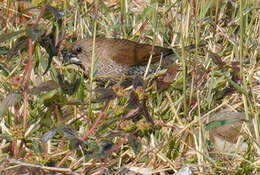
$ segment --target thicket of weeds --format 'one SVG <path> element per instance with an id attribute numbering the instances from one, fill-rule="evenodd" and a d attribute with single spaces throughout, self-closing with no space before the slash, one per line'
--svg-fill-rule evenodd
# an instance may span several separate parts
<path id="1" fill-rule="evenodd" d="M 0 122 L 0 172 L 6 174 L 51 174 L 52 172 L 70 174 L 127 174 L 131 171 L 147 174 L 172 174 L 183 167 L 189 167 L 194 174 L 256 174 L 260 167 L 259 133 L 260 69 L 259 65 L 260 57 L 260 4 L 258 0 L 133 0 L 79 1 L 81 0 L 25 1 L 2 0 L 0 4 Z M 125 90 L 119 86 L 100 88 L 92 78 L 86 79 L 80 69 L 74 66 L 62 67 L 59 53 L 65 42 L 71 42 L 88 36 L 95 37 L 103 36 L 128 39 L 140 42 L 172 48 L 178 55 L 179 61 L 168 69 L 166 75 L 135 81 L 134 86 Z M 216 149 L 217 143 L 209 137 L 209 130 L 213 135 L 222 131 L 217 128 L 226 127 L 235 122 L 241 122 L 236 135 L 242 136 L 247 144 L 245 152 L 236 151 L 230 152 Z M 239 120 L 229 118 L 233 113 L 229 112 L 226 119 L 212 121 L 211 116 L 227 108 L 246 117 Z M 192 44 L 195 49 L 186 48 Z M 230 137 L 226 131 L 224 137 Z"/>

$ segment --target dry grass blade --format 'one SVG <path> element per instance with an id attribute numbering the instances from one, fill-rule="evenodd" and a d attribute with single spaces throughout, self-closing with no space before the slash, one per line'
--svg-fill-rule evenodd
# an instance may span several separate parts
<path id="1" fill-rule="evenodd" d="M 22 161 L 11 159 L 7 160 L 11 163 L 12 163 L 22 166 L 34 168 L 38 168 L 49 171 L 64 173 L 67 173 L 74 174 L 70 168 L 62 168 L 50 167 L 38 165 L 24 162 Z"/>

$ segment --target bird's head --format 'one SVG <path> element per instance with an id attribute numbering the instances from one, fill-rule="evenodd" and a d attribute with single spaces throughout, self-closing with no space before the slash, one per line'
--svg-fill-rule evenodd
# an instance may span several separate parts
<path id="1" fill-rule="evenodd" d="M 73 64 L 79 66 L 84 69 L 84 65 L 83 67 L 84 62 L 84 58 L 85 54 L 84 54 L 86 49 L 85 48 L 84 42 L 80 41 L 78 41 L 73 43 L 69 46 L 65 48 L 61 51 L 62 53 L 63 60 L 62 61 L 62 65 L 66 66 L 67 65 Z"/>

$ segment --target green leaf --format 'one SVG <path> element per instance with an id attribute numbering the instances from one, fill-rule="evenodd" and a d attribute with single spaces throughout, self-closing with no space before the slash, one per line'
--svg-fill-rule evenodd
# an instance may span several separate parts
<path id="1" fill-rule="evenodd" d="M 8 53 L 8 48 L 4 47 L 0 47 L 0 55 L 4 55 Z"/>
<path id="2" fill-rule="evenodd" d="M 210 122 L 205 125 L 205 129 L 208 130 L 212 129 L 225 125 L 230 124 L 241 120 L 237 119 L 228 119 L 226 120 L 215 120 Z"/>
<path id="3" fill-rule="evenodd" d="M 15 42 L 13 47 L 9 50 L 7 54 L 9 58 L 10 57 L 11 57 L 15 55 L 20 51 L 24 50 L 27 46 L 28 37 L 27 36 L 23 36 L 19 38 L 15 41 Z"/>
<path id="4" fill-rule="evenodd" d="M 35 139 L 35 140 L 32 141 L 32 149 L 34 153 L 36 153 L 40 155 L 42 153 L 44 153 L 44 146 L 40 141 Z"/>
<path id="5" fill-rule="evenodd" d="M 92 100 L 93 103 L 99 103 L 107 101 L 110 101 L 116 98 L 117 96 L 113 89 L 111 88 L 97 88 L 99 89 L 95 89 L 95 92 L 99 93 L 99 96 L 97 98 Z"/>
<path id="6" fill-rule="evenodd" d="M 3 140 L 11 141 L 12 140 L 12 136 L 8 135 L 10 134 L 4 133 L 2 134 L 0 134 L 0 139 Z"/>
<path id="7" fill-rule="evenodd" d="M 173 138 L 169 141 L 169 145 L 167 151 L 167 157 L 170 159 L 174 160 L 178 157 L 180 153 L 179 151 L 180 143 L 178 142 L 180 142 L 177 138 Z"/>
<path id="8" fill-rule="evenodd" d="M 46 6 L 47 10 L 47 11 L 51 12 L 55 18 L 60 19 L 64 16 L 65 16 L 64 12 L 60 11 L 60 10 L 49 5 Z"/>
<path id="9" fill-rule="evenodd" d="M 138 96 L 135 91 L 131 91 L 129 101 L 128 99 L 128 103 L 127 108 L 130 109 L 135 109 L 139 107 L 140 105 L 139 97 Z"/>
<path id="10" fill-rule="evenodd" d="M 49 105 L 53 104 L 55 101 L 59 101 L 58 100 L 54 100 L 58 98 L 57 91 L 53 90 L 55 91 L 50 91 L 46 93 L 44 93 L 41 95 L 39 99 L 40 103 L 43 103 L 48 106 Z"/>
<path id="11" fill-rule="evenodd" d="M 211 0 L 208 2 L 203 4 L 207 4 L 205 6 L 201 7 L 202 11 L 201 9 L 200 18 L 201 18 L 205 17 L 208 11 L 212 5 L 214 1 L 212 0 Z"/>
<path id="12" fill-rule="evenodd" d="M 54 104 L 58 104 L 67 102 L 67 99 L 63 96 L 59 95 L 58 96 L 56 91 L 55 91 L 51 91 L 47 93 L 45 93 L 49 95 L 45 95 L 43 101 L 44 99 L 44 104 L 45 106 L 49 106 Z"/>
<path id="13" fill-rule="evenodd" d="M 53 32 L 48 35 L 40 38 L 42 39 L 39 40 L 40 45 L 45 49 L 49 56 L 48 59 L 48 63 L 46 68 L 43 74 L 43 76 L 46 72 L 47 73 L 51 66 L 52 60 L 54 56 L 57 56 L 58 52 L 57 48 L 55 46 L 55 38 L 56 38 L 54 33 L 56 32 Z"/>
<path id="14" fill-rule="evenodd" d="M 142 146 L 140 141 L 136 136 L 130 135 L 128 138 L 129 145 L 133 148 L 134 153 L 137 154 L 141 151 L 141 148 Z"/>
<path id="15" fill-rule="evenodd" d="M 26 33 L 30 39 L 31 38 L 33 40 L 37 40 L 43 35 L 45 31 L 39 28 L 35 27 L 29 27 L 26 29 Z"/>
<path id="16" fill-rule="evenodd" d="M 1 63 L 0 64 L 0 70 L 4 71 L 6 76 L 9 75 L 10 71 L 7 66 Z"/>
<path id="17" fill-rule="evenodd" d="M 58 74 L 57 78 L 58 80 L 58 82 L 62 90 L 65 94 L 72 95 L 77 91 L 80 86 L 81 79 L 79 78 L 78 77 L 75 81 L 74 79 L 74 82 L 70 82 L 64 79 L 64 75 Z"/>
<path id="18" fill-rule="evenodd" d="M 0 43 L 8 40 L 11 39 L 11 38 L 16 36 L 24 32 L 25 32 L 25 30 L 22 30 L 18 31 L 6 34 L 0 35 Z"/>
<path id="19" fill-rule="evenodd" d="M 29 91 L 29 93 L 35 95 L 39 94 L 43 92 L 46 92 L 59 88 L 59 86 L 55 81 L 51 80 L 44 82 L 35 87 L 31 88 Z"/>
<path id="20" fill-rule="evenodd" d="M 249 97 L 249 94 L 246 90 L 239 86 L 239 84 L 238 84 L 232 80 L 228 78 L 227 79 L 229 84 L 239 92 L 242 94 L 247 95 L 245 96 Z"/>
<path id="21" fill-rule="evenodd" d="M 115 137 L 116 133 L 114 132 L 115 133 L 110 133 L 108 132 L 110 127 L 113 127 L 116 123 L 117 122 L 121 119 L 120 118 L 119 116 L 115 116 L 111 118 L 109 118 L 105 121 L 102 123 L 100 127 L 98 127 L 96 134 L 100 136 L 101 135 L 106 133 L 106 137 Z M 113 136 L 110 136 L 111 135 Z"/>

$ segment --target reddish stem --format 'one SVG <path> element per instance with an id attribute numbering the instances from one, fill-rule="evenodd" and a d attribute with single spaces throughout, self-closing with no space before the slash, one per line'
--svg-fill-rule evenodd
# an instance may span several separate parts
<path id="1" fill-rule="evenodd" d="M 28 48 L 29 56 L 28 61 L 25 68 L 24 77 L 24 81 L 23 98 L 23 126 L 25 130 L 27 127 L 27 119 L 29 114 L 28 109 L 28 94 L 30 79 L 32 70 L 33 60 L 32 56 L 33 54 L 33 44 L 31 39 L 28 39 Z"/>
<path id="2" fill-rule="evenodd" d="M 105 117 L 105 113 L 103 112 L 101 112 L 96 120 L 94 124 L 91 128 L 87 133 L 86 135 L 82 137 L 82 140 L 87 140 L 89 136 L 93 135 L 93 134 L 101 120 Z"/>

